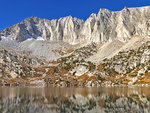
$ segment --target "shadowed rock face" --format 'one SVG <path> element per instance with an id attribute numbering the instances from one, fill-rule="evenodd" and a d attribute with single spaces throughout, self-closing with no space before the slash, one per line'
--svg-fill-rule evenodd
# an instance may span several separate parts
<path id="1" fill-rule="evenodd" d="M 67 17 L 61 18 L 58 20 L 51 20 L 42 19 L 35 17 L 28 18 L 17 24 L 2 31 L 0 31 L 0 36 L 3 37 L 10 37 L 20 42 L 25 40 L 29 38 L 41 38 L 45 40 L 58 41 L 62 41 L 67 42 L 71 44 L 79 43 L 83 41 L 83 40 L 87 40 L 89 42 L 100 42 L 104 43 L 108 41 L 109 40 L 117 39 L 123 42 L 129 40 L 134 35 L 138 35 L 143 36 L 145 37 L 150 35 L 150 7 L 141 7 L 139 8 L 124 8 L 123 10 L 114 12 L 110 11 L 106 9 L 100 9 L 99 13 L 97 14 L 91 14 L 91 16 L 85 21 L 69 16 Z"/>

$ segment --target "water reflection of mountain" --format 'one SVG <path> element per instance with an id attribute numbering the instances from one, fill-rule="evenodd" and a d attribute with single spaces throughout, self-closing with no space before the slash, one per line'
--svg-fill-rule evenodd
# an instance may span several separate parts
<path id="1" fill-rule="evenodd" d="M 150 92 L 149 94 L 150 87 L 114 87 L 92 88 L 40 88 L 30 88 L 24 87 L 26 88 L 15 87 L 9 88 L 11 87 L 2 87 L 4 88 L 0 88 L 0 113 L 54 113 L 86 113 L 138 113 L 149 113 L 150 111 Z"/>

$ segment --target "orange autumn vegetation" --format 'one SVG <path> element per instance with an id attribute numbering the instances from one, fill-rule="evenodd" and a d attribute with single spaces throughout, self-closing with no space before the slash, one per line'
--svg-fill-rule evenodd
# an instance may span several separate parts
<path id="1" fill-rule="evenodd" d="M 50 75 L 53 74 L 58 70 L 57 67 L 53 66 L 49 67 L 49 69 L 46 73 L 46 75 Z"/>
<path id="2" fill-rule="evenodd" d="M 54 64 L 58 64 L 58 62 L 53 60 L 54 61 L 48 62 Z"/>
<path id="3" fill-rule="evenodd" d="M 104 71 L 103 65 L 101 64 L 100 63 L 97 67 L 97 70 L 101 72 Z"/>
<path id="4" fill-rule="evenodd" d="M 97 80 L 97 77 L 93 76 L 88 76 L 87 73 L 84 74 L 76 78 L 79 80 L 82 80 L 82 82 L 94 80 Z"/>
<path id="5" fill-rule="evenodd" d="M 63 69 L 62 70 L 61 75 L 67 74 L 69 72 L 67 70 Z"/>

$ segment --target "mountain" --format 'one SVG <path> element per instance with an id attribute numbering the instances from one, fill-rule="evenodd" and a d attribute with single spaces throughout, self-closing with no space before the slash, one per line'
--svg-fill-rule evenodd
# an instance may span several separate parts
<path id="1" fill-rule="evenodd" d="M 41 61 L 45 61 L 43 65 L 39 65 L 35 67 L 31 66 L 31 70 L 36 73 L 28 74 L 27 78 L 24 83 L 38 85 L 38 83 L 51 85 L 58 86 L 62 85 L 77 86 L 109 85 L 120 84 L 125 84 L 129 85 L 138 84 L 149 84 L 149 63 L 150 59 L 149 55 L 150 27 L 150 6 L 145 7 L 131 8 L 125 7 L 122 11 L 110 11 L 106 9 L 102 9 L 96 14 L 91 14 L 89 18 L 86 21 L 71 17 L 72 16 L 65 17 L 58 20 L 51 20 L 43 19 L 36 17 L 31 17 L 24 20 L 20 23 L 0 31 L 0 48 L 6 52 L 0 54 L 7 54 L 11 51 L 17 55 L 10 55 L 13 56 L 17 56 L 20 58 L 24 58 L 24 54 L 29 59 L 41 59 Z M 0 80 L 3 84 L 3 78 L 8 78 L 3 74 L 5 70 L 9 76 L 11 72 L 16 73 L 16 71 L 8 69 L 9 71 L 2 69 L 3 65 L 13 65 L 15 70 L 17 68 L 13 61 L 7 61 L 7 60 L 12 58 L 8 55 L 8 58 L 4 57 L 1 57 L 1 61 L 6 61 L 8 62 L 1 62 L 1 79 Z M 25 67 L 32 65 L 28 62 L 22 63 L 22 60 L 16 60 L 22 67 Z M 141 82 L 136 82 L 139 80 L 144 80 Z M 26 74 L 26 71 L 21 72 Z M 16 76 L 20 78 L 20 75 Z"/>
<path id="2" fill-rule="evenodd" d="M 138 35 L 146 37 L 144 36 L 149 36 L 150 32 L 149 30 L 150 22 L 149 20 L 150 16 L 149 17 L 150 13 L 149 11 L 150 9 L 149 5 L 148 7 L 132 8 L 126 8 L 126 6 L 123 10 L 114 12 L 110 11 L 106 9 L 100 9 L 100 11 L 96 14 L 91 14 L 89 18 L 85 21 L 69 16 L 67 17 L 61 18 L 58 20 L 52 20 L 50 21 L 45 19 L 41 19 L 37 17 L 34 17 L 28 18 L 19 23 L 0 32 L 0 36 L 3 37 L 10 37 L 15 40 L 20 42 L 25 40 L 29 38 L 40 39 L 54 41 L 63 41 L 72 44 L 79 43 L 82 41 L 87 40 L 91 42 L 101 42 L 103 43 L 109 41 L 107 40 L 112 40 L 117 39 L 123 42 L 127 41 L 133 37 L 131 36 Z"/>

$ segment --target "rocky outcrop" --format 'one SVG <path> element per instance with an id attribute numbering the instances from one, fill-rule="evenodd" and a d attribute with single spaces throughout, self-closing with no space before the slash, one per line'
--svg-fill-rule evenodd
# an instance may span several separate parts
<path id="1" fill-rule="evenodd" d="M 100 42 L 104 43 L 111 40 L 116 39 L 120 40 L 120 41 L 124 42 L 130 39 L 134 35 L 139 35 L 145 37 L 149 37 L 150 33 L 150 11 L 149 13 L 150 7 L 141 7 L 139 8 L 124 8 L 123 10 L 114 12 L 106 9 L 100 9 L 99 13 L 97 14 L 91 14 L 91 16 L 85 21 L 69 16 L 67 17 L 61 18 L 58 20 L 51 20 L 51 21 L 44 19 L 42 19 L 35 17 L 28 18 L 17 24 L 2 31 L 0 31 L 0 34 L 1 38 L 6 37 L 10 37 L 20 42 L 30 38 L 54 41 L 63 41 L 72 44 L 79 43 L 86 40 L 88 42 Z"/>
<path id="2" fill-rule="evenodd" d="M 27 56 L 27 54 L 25 55 L 10 51 L 4 49 L 0 49 L 0 78 L 7 79 L 8 81 L 11 77 L 12 79 L 25 77 L 29 75 L 35 74 L 35 67 L 38 67 L 43 65 L 47 62 L 40 60 L 40 59 Z"/>

